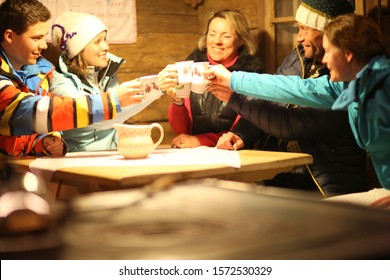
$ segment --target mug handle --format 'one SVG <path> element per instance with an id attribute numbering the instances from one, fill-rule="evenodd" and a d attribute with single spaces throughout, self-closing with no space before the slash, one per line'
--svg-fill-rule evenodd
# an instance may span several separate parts
<path id="1" fill-rule="evenodd" d="M 154 144 L 155 149 L 162 141 L 164 136 L 164 131 L 162 126 L 158 123 L 152 123 L 150 126 L 151 131 L 154 127 L 155 127 L 159 129 L 160 131 L 160 137 Z"/>

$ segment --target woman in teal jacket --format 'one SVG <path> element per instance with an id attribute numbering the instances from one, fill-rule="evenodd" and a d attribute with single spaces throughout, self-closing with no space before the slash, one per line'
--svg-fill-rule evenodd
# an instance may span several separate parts
<path id="1" fill-rule="evenodd" d="M 93 15 L 75 12 L 65 12 L 56 19 L 52 28 L 52 37 L 53 45 L 58 46 L 62 53 L 59 59 L 59 64 L 54 75 L 51 91 L 58 96 L 70 96 L 74 98 L 83 95 L 95 95 L 104 92 L 108 92 L 113 93 L 124 88 L 128 88 L 132 91 L 137 91 L 142 92 L 140 82 L 138 79 L 120 84 L 117 74 L 118 69 L 126 61 L 108 52 L 109 47 L 106 41 L 107 28 L 102 21 Z M 114 123 L 122 123 L 149 105 L 154 100 L 144 100 L 140 94 L 134 100 L 135 104 L 124 108 L 114 119 L 92 124 L 86 127 L 64 131 L 63 136 L 67 143 L 70 152 L 81 151 L 91 151 L 116 149 L 117 145 L 117 133 L 113 126 Z"/>
<path id="2" fill-rule="evenodd" d="M 364 198 L 371 197 L 371 201 L 377 201 L 375 205 L 380 204 L 386 207 L 390 207 L 390 59 L 386 52 L 386 47 L 379 29 L 372 20 L 363 16 L 350 14 L 338 17 L 325 28 L 323 42 L 325 53 L 323 61 L 330 70 L 330 76 L 325 76 L 314 79 L 303 80 L 298 77 L 290 76 L 261 75 L 252 73 L 238 72 L 232 73 L 220 66 L 214 67 L 206 73 L 210 81 L 209 89 L 220 99 L 228 101 L 232 94 L 241 93 L 272 101 L 283 102 L 315 107 L 330 108 L 337 110 L 348 110 L 350 124 L 358 145 L 369 152 L 377 175 L 383 189 L 375 189 L 365 193 L 345 195 L 350 197 L 359 195 Z"/>

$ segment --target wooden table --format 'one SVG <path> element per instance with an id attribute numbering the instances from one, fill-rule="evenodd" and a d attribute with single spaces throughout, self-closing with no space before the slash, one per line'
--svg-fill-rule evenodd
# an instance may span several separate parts
<path id="1" fill-rule="evenodd" d="M 48 186 L 48 199 L 51 200 L 58 198 L 67 199 L 76 193 L 81 194 L 99 191 L 130 188 L 138 188 L 152 183 L 158 179 L 174 182 L 191 179 L 208 178 L 214 178 L 244 182 L 253 182 L 259 180 L 271 179 L 279 173 L 291 171 L 294 167 L 311 164 L 313 160 L 311 155 L 300 153 L 293 153 L 275 152 L 251 150 L 242 150 L 238 152 L 241 160 L 241 168 L 236 168 L 220 164 L 208 165 L 187 165 L 147 166 L 149 167 L 141 166 L 99 166 L 81 167 L 61 168 L 54 172 Z M 11 165 L 17 168 L 26 170 L 33 159 L 15 159 L 10 161 Z M 68 193 L 61 194 L 66 187 L 68 189 Z M 73 188 L 73 192 L 69 190 L 69 188 Z"/>

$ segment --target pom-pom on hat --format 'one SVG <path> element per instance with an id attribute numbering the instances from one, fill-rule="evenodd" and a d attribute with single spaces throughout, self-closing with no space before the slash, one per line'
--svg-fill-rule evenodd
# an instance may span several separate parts
<path id="1" fill-rule="evenodd" d="M 303 0 L 297 10 L 295 18 L 297 22 L 318 30 L 323 31 L 325 26 L 334 18 L 340 15 L 344 14 L 353 13 L 354 10 L 350 2 L 346 0 Z"/>
<path id="2" fill-rule="evenodd" d="M 107 30 L 106 26 L 100 19 L 93 15 L 84 13 L 69 11 L 62 14 L 56 19 L 52 27 L 52 34 L 51 32 L 53 46 L 58 47 L 64 55 L 65 53 L 70 60 L 78 54 L 100 33 Z"/>

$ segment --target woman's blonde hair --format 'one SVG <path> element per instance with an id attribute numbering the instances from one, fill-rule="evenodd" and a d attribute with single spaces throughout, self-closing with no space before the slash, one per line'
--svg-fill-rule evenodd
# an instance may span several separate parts
<path id="1" fill-rule="evenodd" d="M 235 31 L 238 37 L 243 43 L 242 48 L 246 49 L 249 54 L 255 55 L 257 51 L 255 45 L 253 38 L 251 34 L 248 22 L 245 16 L 239 11 L 235 9 L 223 9 L 225 10 L 220 10 L 211 14 L 207 21 L 205 29 L 198 42 L 198 49 L 202 50 L 207 48 L 207 37 L 211 21 L 216 18 L 221 18 L 227 20 Z"/>

